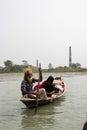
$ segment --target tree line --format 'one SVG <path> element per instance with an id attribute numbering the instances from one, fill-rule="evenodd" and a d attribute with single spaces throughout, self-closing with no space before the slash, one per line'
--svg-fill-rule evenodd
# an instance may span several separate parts
<path id="1" fill-rule="evenodd" d="M 26 60 L 21 61 L 24 63 L 20 65 L 16 64 L 14 64 L 11 60 L 7 60 L 5 61 L 4 62 L 4 66 L 6 67 L 0 67 L 0 73 L 18 73 L 23 72 L 25 68 L 29 66 L 30 67 L 32 68 L 33 72 L 38 72 L 38 70 L 36 66 L 34 66 L 30 65 Z M 48 65 L 48 69 L 42 69 L 43 72 L 77 72 L 81 71 L 79 72 L 83 71 L 87 71 L 87 68 L 81 68 L 81 64 L 79 63 L 72 63 L 72 64 L 71 68 L 70 68 L 66 66 L 63 67 L 61 66 L 53 68 L 52 64 L 51 63 Z"/>
<path id="2" fill-rule="evenodd" d="M 4 66 L 6 67 L 0 67 L 0 73 L 4 73 L 17 72 L 22 72 L 25 67 L 25 65 L 20 65 L 14 64 L 11 60 L 7 60 L 4 62 Z"/>

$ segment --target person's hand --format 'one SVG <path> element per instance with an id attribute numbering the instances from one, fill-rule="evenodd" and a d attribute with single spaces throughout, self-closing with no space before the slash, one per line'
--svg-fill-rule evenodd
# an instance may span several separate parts
<path id="1" fill-rule="evenodd" d="M 34 92 L 34 94 L 38 96 L 38 92 Z"/>

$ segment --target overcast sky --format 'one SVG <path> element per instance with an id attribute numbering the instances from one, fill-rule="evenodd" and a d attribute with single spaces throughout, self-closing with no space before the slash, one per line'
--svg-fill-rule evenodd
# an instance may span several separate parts
<path id="1" fill-rule="evenodd" d="M 40 63 L 41 63 L 43 68 L 48 66 L 49 63 L 51 63 L 53 67 L 62 66 L 68 66 L 69 64 L 69 46 L 71 46 L 72 52 L 72 62 L 76 63 L 76 62 L 80 63 L 83 67 L 87 67 L 87 14 L 87 0 L 0 0 L 0 66 L 4 65 L 3 62 L 7 60 L 11 60 L 15 64 L 22 64 L 22 60 L 26 60 L 29 64 L 35 65 L 36 63 L 36 59 L 38 59 Z"/>

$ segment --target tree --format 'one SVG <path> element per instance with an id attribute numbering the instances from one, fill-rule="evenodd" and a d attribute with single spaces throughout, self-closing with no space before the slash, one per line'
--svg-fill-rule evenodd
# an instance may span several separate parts
<path id="1" fill-rule="evenodd" d="M 81 64 L 79 63 L 72 63 L 72 68 L 81 68 Z"/>
<path id="2" fill-rule="evenodd" d="M 13 66 L 13 62 L 9 60 L 8 60 L 4 62 L 5 67 L 8 67 L 9 68 Z"/>
<path id="3" fill-rule="evenodd" d="M 13 62 L 10 60 L 8 60 L 4 62 L 5 68 L 4 68 L 6 72 L 11 72 L 11 70 L 13 66 Z"/>
<path id="4" fill-rule="evenodd" d="M 81 64 L 80 63 L 76 63 L 76 66 L 77 68 L 81 68 Z"/>
<path id="5" fill-rule="evenodd" d="M 48 66 L 48 69 L 53 69 L 51 62 Z"/>
<path id="6" fill-rule="evenodd" d="M 24 60 L 21 61 L 23 62 L 25 66 L 29 66 L 28 61 Z"/>

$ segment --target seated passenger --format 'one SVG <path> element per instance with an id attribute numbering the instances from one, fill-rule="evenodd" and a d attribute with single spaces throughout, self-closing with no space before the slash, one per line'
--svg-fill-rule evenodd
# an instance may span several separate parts
<path id="1" fill-rule="evenodd" d="M 55 89 L 53 83 L 54 78 L 51 76 L 50 76 L 46 79 L 48 80 L 43 81 L 40 85 L 36 85 L 33 89 L 35 92 L 39 86 L 39 91 L 42 87 L 43 88 L 46 90 L 47 96 L 52 96 L 52 94 L 55 94 Z"/>

